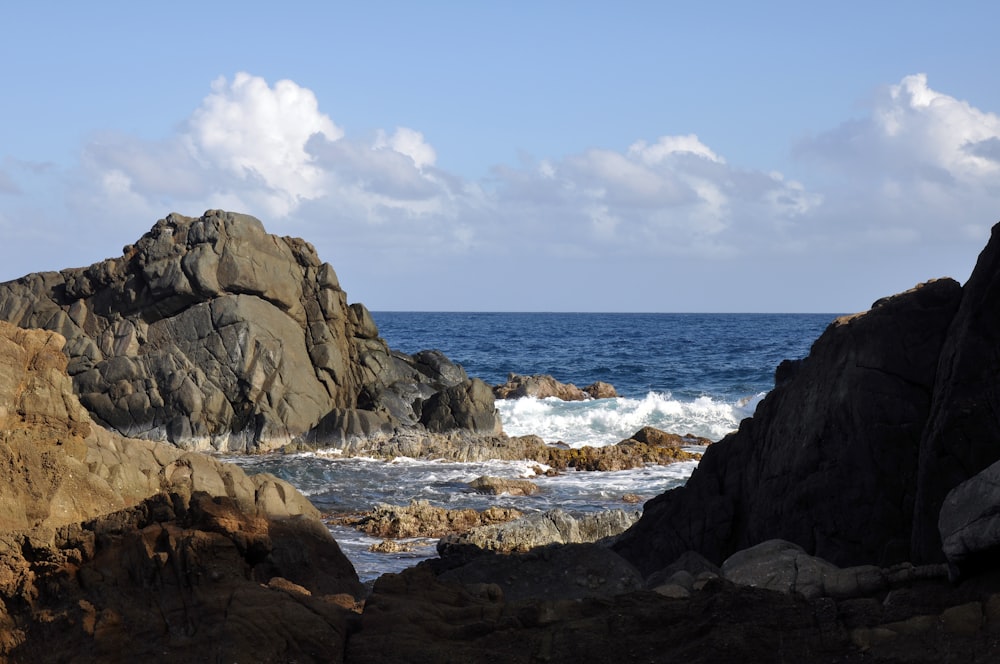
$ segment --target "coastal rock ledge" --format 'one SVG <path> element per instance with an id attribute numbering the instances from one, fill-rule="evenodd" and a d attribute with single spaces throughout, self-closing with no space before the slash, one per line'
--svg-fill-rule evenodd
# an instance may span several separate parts
<path id="1" fill-rule="evenodd" d="M 63 335 L 75 392 L 96 421 L 129 437 L 166 441 L 188 449 L 237 452 L 273 450 L 293 443 L 315 447 L 338 447 L 347 440 L 389 434 L 401 426 L 436 432 L 455 430 L 496 433 L 501 427 L 490 388 L 434 350 L 409 355 L 389 350 L 364 304 L 348 304 L 333 267 L 320 261 L 313 247 L 304 240 L 267 234 L 259 220 L 250 216 L 214 210 L 197 219 L 171 213 L 119 256 L 84 268 L 32 274 L 0 285 L 0 318 L 21 327 L 49 329 Z"/>

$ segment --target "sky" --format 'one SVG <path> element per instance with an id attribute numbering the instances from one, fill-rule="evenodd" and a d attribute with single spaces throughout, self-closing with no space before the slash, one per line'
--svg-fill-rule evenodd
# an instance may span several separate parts
<path id="1" fill-rule="evenodd" d="M 966 281 L 1000 211 L 1000 3 L 992 2 L 755 2 L 364 2 L 37 2 L 6 2 L 0 12 L 0 281 L 33 272 L 83 266 L 116 255 L 172 211 L 194 217 L 216 207 L 255 215 L 271 233 L 306 238 L 336 271 L 349 299 L 376 311 L 856 312 L 882 297 L 941 276 Z"/>

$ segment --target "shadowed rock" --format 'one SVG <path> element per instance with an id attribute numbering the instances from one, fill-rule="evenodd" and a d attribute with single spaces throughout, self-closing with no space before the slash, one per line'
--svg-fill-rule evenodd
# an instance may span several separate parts
<path id="1" fill-rule="evenodd" d="M 309 501 L 289 484 L 270 475 L 247 476 L 240 468 L 163 443 L 123 438 L 94 424 L 73 393 L 61 336 L 49 331 L 20 329 L 0 321 L 0 660 L 13 662 L 198 661 L 328 661 L 343 652 L 350 613 L 362 590 L 356 574 Z"/>

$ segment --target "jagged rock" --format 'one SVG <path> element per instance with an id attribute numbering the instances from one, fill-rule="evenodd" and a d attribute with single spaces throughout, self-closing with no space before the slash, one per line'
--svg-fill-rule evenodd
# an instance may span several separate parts
<path id="1" fill-rule="evenodd" d="M 367 514 L 341 519 L 337 522 L 347 525 L 374 536 L 386 538 L 439 537 L 449 534 L 461 533 L 475 527 L 508 521 L 521 517 L 522 513 L 515 509 L 493 506 L 480 512 L 472 509 L 448 509 L 432 506 L 427 500 L 414 500 L 407 506 L 379 504 Z"/>
<path id="2" fill-rule="evenodd" d="M 1000 316 L 1000 224 L 993 226 L 990 240 L 979 256 L 971 275 L 962 290 L 962 300 L 936 364 L 937 376 L 930 412 L 921 442 L 915 502 L 912 544 L 914 562 L 940 562 L 944 560 L 938 528 L 938 516 L 948 492 L 1000 459 L 1000 421 L 996 415 L 1000 408 Z"/>
<path id="3" fill-rule="evenodd" d="M 597 381 L 583 388 L 583 390 L 590 398 L 594 399 L 617 398 L 618 394 L 613 385 L 602 381 Z"/>
<path id="4" fill-rule="evenodd" d="M 510 373 L 505 384 L 493 387 L 493 393 L 496 398 L 511 399 L 526 397 L 542 398 L 553 397 L 566 401 L 580 401 L 592 398 L 609 398 L 618 397 L 614 387 L 607 383 L 598 381 L 581 390 L 572 383 L 565 384 L 558 381 L 550 375 L 538 375 L 526 376 Z"/>
<path id="5" fill-rule="evenodd" d="M 494 406 L 493 396 L 488 386 L 479 379 L 472 379 L 443 389 L 435 393 L 422 404 L 420 422 L 426 426 L 429 431 L 440 432 L 457 429 L 467 429 L 478 432 L 501 433 L 501 423 Z"/>
<path id="6" fill-rule="evenodd" d="M 455 409 L 452 417 L 432 412 L 425 417 L 437 431 L 455 427 L 492 432 L 500 429 L 489 391 L 469 382 L 463 370 L 435 351 L 411 356 L 391 352 L 381 339 L 370 313 L 359 303 L 349 305 L 332 266 L 320 262 L 313 247 L 300 239 L 273 237 L 251 216 L 211 210 L 198 220 L 171 213 L 119 257 L 84 268 L 34 274 L 0 285 L 0 318 L 24 327 L 54 330 L 67 338 L 68 369 L 81 402 L 99 422 L 127 436 L 169 441 L 189 449 L 237 451 L 271 450 L 299 440 L 314 445 L 335 446 L 347 440 L 421 422 L 420 406 L 444 388 L 456 388 L 448 407 Z"/>
<path id="7" fill-rule="evenodd" d="M 605 543 L 623 532 L 637 521 L 640 513 L 621 510 L 608 510 L 600 512 L 574 515 L 558 508 L 542 513 L 533 514 L 516 519 L 472 528 L 465 533 L 443 537 L 437 546 L 440 556 L 470 555 L 480 551 L 487 551 L 504 553 L 523 552 L 539 547 L 554 544 Z"/>
<path id="8" fill-rule="evenodd" d="M 73 393 L 61 336 L 49 331 L 20 329 L 0 321 L 0 661 L 21 662 L 139 660 L 183 662 L 207 659 L 226 661 L 270 660 L 327 661 L 344 650 L 349 612 L 363 591 L 356 574 L 307 499 L 285 481 L 268 475 L 248 476 L 238 467 L 164 443 L 125 439 L 94 424 Z"/>
<path id="9" fill-rule="evenodd" d="M 653 445 L 629 439 L 612 446 L 571 448 L 547 444 L 538 436 L 509 437 L 502 434 L 478 434 L 465 431 L 453 431 L 437 434 L 416 430 L 409 430 L 352 439 L 338 449 L 345 456 L 367 456 L 389 459 L 400 457 L 443 459 L 460 462 L 478 462 L 490 460 L 528 460 L 549 466 L 550 472 L 571 469 L 583 471 L 606 471 L 630 469 L 650 464 L 666 464 L 700 459 L 701 454 L 681 449 L 680 445 L 709 444 L 709 440 L 671 434 L 672 440 L 664 445 Z"/>
<path id="10" fill-rule="evenodd" d="M 527 496 L 535 494 L 539 492 L 539 487 L 535 484 L 527 480 L 511 478 L 504 478 L 489 476 L 481 476 L 469 483 L 469 486 L 478 493 L 493 495 L 507 494 L 514 496 Z"/>
<path id="11" fill-rule="evenodd" d="M 754 417 L 743 420 L 738 431 L 710 447 L 687 484 L 647 502 L 642 520 L 615 545 L 617 550 L 647 574 L 663 567 L 686 550 L 696 550 L 717 565 L 737 551 L 778 537 L 795 543 L 811 554 L 838 565 L 878 564 L 883 566 L 909 558 L 919 450 L 937 378 L 937 360 L 963 292 L 953 280 L 945 279 L 921 285 L 913 290 L 878 302 L 869 312 L 836 320 L 814 344 L 808 358 L 779 368 L 775 387 L 758 406 Z"/>

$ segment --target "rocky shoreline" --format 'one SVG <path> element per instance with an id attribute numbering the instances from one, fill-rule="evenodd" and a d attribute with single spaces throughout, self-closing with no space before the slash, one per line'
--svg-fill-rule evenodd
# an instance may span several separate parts
<path id="1" fill-rule="evenodd" d="M 675 460 L 698 440 L 647 429 L 609 449 L 569 449 L 500 433 L 492 389 L 432 350 L 410 356 L 388 349 L 363 305 L 349 305 L 332 269 L 302 240 L 269 236 L 254 218 L 214 210 L 198 219 L 170 215 L 118 258 L 79 270 L 35 274 L 1 286 L 0 327 L 0 663 L 63 661 L 409 662 L 413 661 L 992 662 L 1000 658 L 1000 478 L 1000 287 L 1000 226 L 964 286 L 945 278 L 875 303 L 870 311 L 833 322 L 805 358 L 778 366 L 774 389 L 737 431 L 709 447 L 688 484 L 647 501 L 642 511 L 599 514 L 588 521 L 555 510 L 522 518 L 391 505 L 359 518 L 381 537 L 422 531 L 441 538 L 438 557 L 364 588 L 315 508 L 293 486 L 266 474 L 252 476 L 193 450 L 258 451 L 327 446 L 358 454 L 475 460 L 493 458 L 528 459 L 558 470 L 607 470 Z M 535 376 L 510 384 L 549 384 Z"/>

